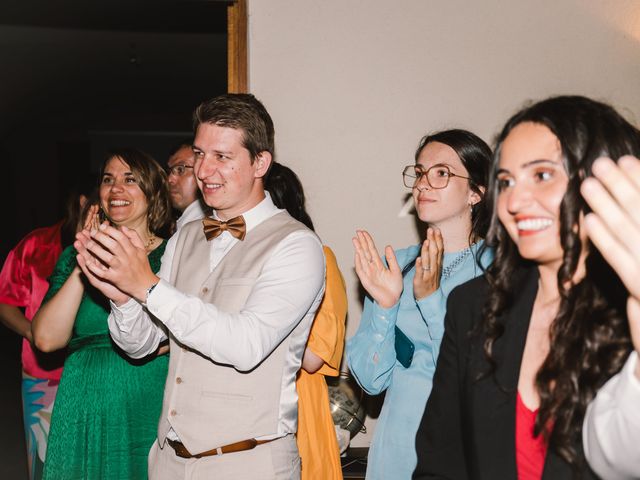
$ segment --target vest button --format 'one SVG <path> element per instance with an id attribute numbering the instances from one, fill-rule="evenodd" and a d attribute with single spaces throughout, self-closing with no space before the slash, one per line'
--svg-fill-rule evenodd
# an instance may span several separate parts
<path id="1" fill-rule="evenodd" d="M 172 409 L 169 414 L 171 415 L 169 416 L 175 416 L 177 415 L 177 411 L 174 409 Z"/>
<path id="2" fill-rule="evenodd" d="M 204 287 L 202 290 L 203 295 L 204 294 L 207 294 L 209 291 L 208 287 Z"/>
<path id="3" fill-rule="evenodd" d="M 181 384 L 182 382 L 182 378 L 180 377 L 176 377 L 176 382 L 177 384 Z"/>

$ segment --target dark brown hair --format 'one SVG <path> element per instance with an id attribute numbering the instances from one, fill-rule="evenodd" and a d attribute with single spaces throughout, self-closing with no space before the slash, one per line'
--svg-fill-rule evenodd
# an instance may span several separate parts
<path id="1" fill-rule="evenodd" d="M 577 285 L 573 281 L 582 249 L 579 217 L 590 210 L 578 191 L 582 180 L 590 175 L 593 162 L 602 155 L 616 159 L 626 154 L 640 155 L 640 132 L 608 105 L 581 96 L 563 96 L 546 99 L 525 108 L 508 120 L 497 140 L 487 198 L 493 213 L 486 243 L 495 248 L 495 260 L 486 273 L 491 288 L 484 310 L 480 332 L 484 337 L 484 352 L 491 367 L 488 374 L 493 374 L 497 366 L 492 347 L 505 331 L 499 317 L 513 304 L 518 292 L 514 277 L 527 263 L 519 254 L 516 246 L 497 217 L 496 204 L 498 194 L 497 175 L 502 144 L 511 131 L 520 123 L 531 122 L 545 126 L 559 139 L 568 180 L 567 190 L 560 205 L 560 238 L 563 251 L 563 260 L 558 272 L 559 309 L 550 327 L 550 350 L 536 377 L 536 387 L 540 397 L 540 406 L 536 422 L 536 434 L 543 434 L 553 449 L 578 472 L 585 458 L 574 447 L 580 444 L 583 418 L 588 404 L 602 385 L 621 368 L 631 349 L 625 307 L 627 292 L 616 275 L 591 243 L 587 246 L 586 275 Z"/>
<path id="2" fill-rule="evenodd" d="M 491 149 L 481 138 L 469 131 L 460 129 L 452 129 L 429 134 L 422 138 L 415 153 L 416 163 L 422 151 L 428 144 L 435 142 L 444 144 L 452 148 L 460 159 L 468 173 L 469 179 L 469 188 L 479 196 L 481 200 L 471 207 L 471 233 L 470 244 L 476 242 L 485 237 L 490 219 L 484 198 L 486 193 L 479 187 L 485 189 L 487 185 L 489 167 L 491 163 Z"/>
<path id="3" fill-rule="evenodd" d="M 204 102 L 197 107 L 193 115 L 194 131 L 200 124 L 205 123 L 241 130 L 243 134 L 243 145 L 249 152 L 253 163 L 259 153 L 265 151 L 270 153 L 275 162 L 274 133 L 273 122 L 264 105 L 251 94 L 225 94 Z"/>
<path id="4" fill-rule="evenodd" d="M 305 225 L 310 229 L 314 231 L 314 226 L 305 206 L 306 201 L 303 186 L 298 176 L 288 167 L 274 162 L 271 166 L 269 176 L 266 182 L 265 188 L 269 191 L 272 201 L 278 208 L 285 209 L 291 216 Z"/>

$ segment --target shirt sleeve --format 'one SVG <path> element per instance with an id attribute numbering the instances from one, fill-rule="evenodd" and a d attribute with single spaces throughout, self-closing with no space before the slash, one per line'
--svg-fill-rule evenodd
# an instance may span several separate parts
<path id="1" fill-rule="evenodd" d="M 294 232 L 283 240 L 266 263 L 243 309 L 236 313 L 225 312 L 195 296 L 184 294 L 164 280 L 159 283 L 147 300 L 147 307 L 152 314 L 165 325 L 177 341 L 199 352 L 217 362 L 231 365 L 241 371 L 251 370 L 269 355 L 309 312 L 314 313 L 321 300 L 324 289 L 325 272 L 324 257 L 321 245 L 316 237 L 308 232 Z"/>
<path id="2" fill-rule="evenodd" d="M 446 308 L 447 296 L 446 296 L 441 284 L 436 291 L 424 298 L 416 302 L 417 307 L 422 317 L 426 324 L 431 341 L 432 348 L 431 353 L 434 364 L 435 365 L 439 356 L 440 346 L 444 333 L 444 319 Z"/>
<path id="3" fill-rule="evenodd" d="M 13 249 L 9 253 L 6 258 L 2 269 L 0 273 L 0 303 L 20 307 L 26 306 L 29 302 L 29 297 L 32 289 L 31 280 L 23 253 L 25 249 L 25 241 L 23 240 Z"/>
<path id="4" fill-rule="evenodd" d="M 110 301 L 111 309 L 108 319 L 109 332 L 112 338 L 117 345 L 132 358 L 142 358 L 155 352 L 161 342 L 167 339 L 167 336 L 161 327 L 154 322 L 148 312 L 135 299 L 131 299 L 120 307 Z"/>
<path id="5" fill-rule="evenodd" d="M 328 247 L 324 247 L 326 263 L 326 285 L 323 299 L 317 311 L 310 333 L 307 347 L 325 362 L 317 372 L 323 375 L 328 376 L 338 376 L 344 347 L 345 327 L 345 322 L 347 311 L 347 298 L 345 284 L 334 254 Z"/>
<path id="6" fill-rule="evenodd" d="M 161 342 L 167 339 L 167 335 L 161 326 L 150 316 L 148 311 L 134 299 L 130 299 L 126 304 L 119 306 L 110 301 L 111 309 L 108 319 L 108 325 L 110 334 L 115 343 L 132 358 L 142 358 L 155 352 Z M 161 263 L 158 275 L 163 282 L 169 280 L 179 232 L 175 232 L 167 242 L 164 253 L 161 258 Z"/>
<path id="7" fill-rule="evenodd" d="M 364 306 L 358 329 L 355 335 L 347 341 L 347 360 L 350 371 L 361 387 L 370 395 L 377 395 L 386 390 L 389 386 L 396 363 L 395 336 L 395 330 L 400 304 L 400 300 L 390 308 L 383 308 L 367 295 L 364 301 Z M 405 265 L 408 258 L 413 258 L 414 252 L 407 249 L 395 251 L 399 265 Z M 404 289 L 409 287 L 403 278 Z M 381 259 L 386 266 L 386 258 Z"/>
<path id="8" fill-rule="evenodd" d="M 395 328 L 399 306 L 399 302 L 387 309 L 381 307 L 367 296 L 365 302 L 360 324 L 356 333 L 347 343 L 347 359 L 350 371 L 363 389 L 371 395 L 376 395 L 384 391 L 389 386 L 396 361 L 395 340 Z"/>
<path id="9" fill-rule="evenodd" d="M 640 470 L 640 416 L 640 381 L 634 374 L 638 360 L 637 352 L 632 352 L 622 370 L 611 378 L 600 390 L 588 407 L 583 426 L 583 442 L 586 458 L 592 469 L 601 477 L 614 480 L 639 478 Z"/>

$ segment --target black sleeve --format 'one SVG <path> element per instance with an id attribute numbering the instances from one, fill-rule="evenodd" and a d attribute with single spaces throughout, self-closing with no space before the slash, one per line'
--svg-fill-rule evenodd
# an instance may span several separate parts
<path id="1" fill-rule="evenodd" d="M 445 320 L 445 329 L 434 377 L 432 390 L 416 436 L 417 466 L 412 479 L 468 479 L 464 452 L 461 416 L 462 400 L 462 389 L 464 361 L 461 352 L 465 350 L 469 320 L 465 295 L 458 289 L 454 289 L 448 299 Z"/>

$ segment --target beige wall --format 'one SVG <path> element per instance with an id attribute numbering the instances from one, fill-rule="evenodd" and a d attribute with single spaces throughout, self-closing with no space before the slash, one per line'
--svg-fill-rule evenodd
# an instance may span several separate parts
<path id="1" fill-rule="evenodd" d="M 307 192 L 309 211 L 324 242 L 334 250 L 348 285 L 349 303 L 348 337 L 356 331 L 361 310 L 357 279 L 353 270 L 351 238 L 356 228 L 367 228 L 382 246 L 388 243 L 399 249 L 417 241 L 418 235 L 412 217 L 398 218 L 405 192 L 399 175 L 403 166 L 410 163 L 419 138 L 427 132 L 453 126 L 471 129 L 490 143 L 507 117 L 527 101 L 555 94 L 582 94 L 605 100 L 624 110 L 633 123 L 640 124 L 640 2 L 636 0 L 536 0 L 526 1 L 396 0 L 249 0 L 249 66 L 251 91 L 266 104 L 275 121 L 278 159 L 298 172 Z M 368 445 L 371 433 L 354 437 L 353 446 Z"/>

